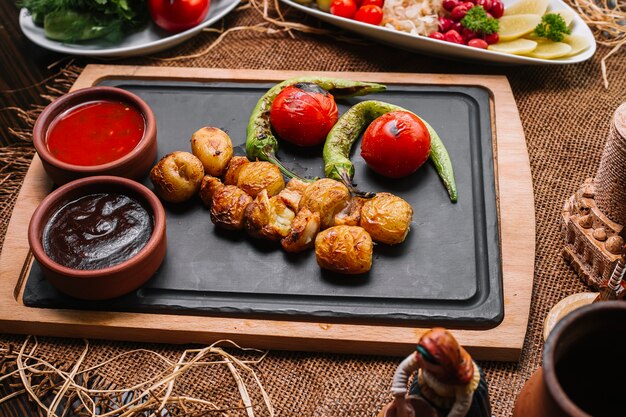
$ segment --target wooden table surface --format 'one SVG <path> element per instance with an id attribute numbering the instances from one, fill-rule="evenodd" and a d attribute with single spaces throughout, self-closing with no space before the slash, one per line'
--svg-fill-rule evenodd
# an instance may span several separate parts
<path id="1" fill-rule="evenodd" d="M 58 72 L 60 67 L 57 65 L 50 69 L 46 67 L 62 59 L 65 64 L 69 58 L 59 54 L 48 51 L 30 42 L 22 33 L 19 27 L 19 9 L 15 4 L 16 0 L 0 0 L 0 142 L 0 146 L 5 146 L 16 141 L 9 131 L 9 127 L 21 126 L 16 111 L 7 108 L 13 107 L 26 108 L 34 104 L 47 104 L 46 100 L 39 95 L 46 93 L 42 81 Z"/>

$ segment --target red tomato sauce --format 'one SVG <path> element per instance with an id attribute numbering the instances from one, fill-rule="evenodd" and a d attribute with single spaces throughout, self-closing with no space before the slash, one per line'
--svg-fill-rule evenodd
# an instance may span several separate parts
<path id="1" fill-rule="evenodd" d="M 48 129 L 46 141 L 47 147 L 54 157 L 61 161 L 75 165 L 90 166 L 105 164 L 116 160 L 132 151 L 143 137 L 145 129 L 145 121 L 142 115 L 133 107 L 125 103 L 102 100 L 88 102 L 72 108 L 56 117 Z"/>

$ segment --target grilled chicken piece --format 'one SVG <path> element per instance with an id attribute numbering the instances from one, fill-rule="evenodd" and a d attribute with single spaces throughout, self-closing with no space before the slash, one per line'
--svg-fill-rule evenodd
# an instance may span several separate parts
<path id="1" fill-rule="evenodd" d="M 304 208 L 298 212 L 291 224 L 291 229 L 288 235 L 280 241 L 284 250 L 288 252 L 300 252 L 312 247 L 314 244 L 316 236 L 320 228 L 320 217 L 319 213 L 312 213 L 308 208 Z"/>
<path id="2" fill-rule="evenodd" d="M 305 190 L 299 204 L 299 209 L 307 208 L 312 212 L 319 212 L 321 221 L 321 229 L 327 228 L 333 225 L 335 215 L 345 207 L 350 198 L 350 193 L 345 185 L 332 179 L 325 178 L 308 185 Z"/>
<path id="3" fill-rule="evenodd" d="M 287 189 L 293 190 L 298 192 L 301 194 L 303 194 L 305 190 L 311 183 L 308 183 L 300 180 L 296 178 L 291 178 L 293 179 L 290 179 L 286 186 Z"/>
<path id="4" fill-rule="evenodd" d="M 246 208 L 254 201 L 249 195 L 237 187 L 232 185 L 223 185 L 220 180 L 214 177 L 206 176 L 204 177 L 200 195 L 204 203 L 210 199 L 210 213 L 212 222 L 219 227 L 231 230 L 240 230 L 244 228 Z"/>
<path id="5" fill-rule="evenodd" d="M 391 245 L 400 243 L 404 241 L 409 230 L 409 226 L 413 215 L 413 210 L 409 203 L 399 197 L 389 193 L 377 193 L 375 197 L 366 201 L 361 210 L 361 217 L 360 224 L 371 236 L 374 241 Z"/>
<path id="6" fill-rule="evenodd" d="M 224 184 L 229 185 L 237 185 L 238 180 L 240 171 L 243 166 L 251 162 L 244 156 L 233 156 L 228 164 L 226 172 L 224 176 Z"/>
<path id="7" fill-rule="evenodd" d="M 254 237 L 274 240 L 278 240 L 288 235 L 290 231 L 291 224 L 295 216 L 294 212 L 288 208 L 280 197 L 276 196 L 269 198 L 267 190 L 263 189 L 249 206 L 246 211 L 246 227 L 249 234 Z"/>
<path id="8" fill-rule="evenodd" d="M 250 162 L 241 166 L 237 180 L 237 186 L 254 198 L 263 190 L 266 190 L 269 197 L 276 195 L 285 187 L 283 177 L 278 167 L 268 162 Z"/>
<path id="9" fill-rule="evenodd" d="M 356 226 L 335 226 L 319 233 L 315 240 L 315 248 L 317 263 L 322 268 L 345 274 L 357 274 L 364 273 L 370 270 L 372 263 L 373 243 L 371 237 L 362 227 Z"/>
<path id="10" fill-rule="evenodd" d="M 334 226 L 341 225 L 358 226 L 360 222 L 361 216 L 361 210 L 363 205 L 367 200 L 363 198 L 359 197 L 352 197 L 348 203 L 343 210 L 336 214 L 334 218 Z"/>
<path id="11" fill-rule="evenodd" d="M 297 213 L 299 208 L 299 203 L 302 197 L 303 192 L 309 184 L 294 178 L 289 181 L 284 189 L 278 194 L 283 200 L 288 207 L 293 211 Z"/>

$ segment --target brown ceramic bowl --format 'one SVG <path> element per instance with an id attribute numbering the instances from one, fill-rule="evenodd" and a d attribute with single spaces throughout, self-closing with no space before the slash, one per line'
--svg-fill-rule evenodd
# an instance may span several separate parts
<path id="1" fill-rule="evenodd" d="M 166 221 L 163 207 L 154 193 L 144 186 L 132 180 L 110 176 L 95 176 L 70 182 L 54 191 L 43 200 L 34 212 L 29 225 L 28 236 L 30 248 L 41 267 L 44 275 L 55 288 L 64 293 L 76 298 L 92 300 L 112 298 L 126 294 L 138 288 L 152 277 L 162 262 L 166 252 Z M 131 258 L 116 265 L 100 269 L 88 270 L 78 270 L 61 265 L 47 256 L 42 243 L 43 230 L 51 217 L 60 207 L 80 197 L 95 193 L 114 193 L 123 194 L 140 202 L 153 217 L 154 225 L 152 235 L 142 249 Z"/>
<path id="2" fill-rule="evenodd" d="M 99 175 L 110 175 L 138 179 L 146 175 L 152 166 L 156 157 L 157 147 L 157 134 L 155 117 L 150 107 L 139 97 L 125 90 L 112 87 L 89 87 L 64 95 L 47 106 L 37 119 L 33 131 L 33 143 L 47 173 L 58 186 L 73 180 L 85 177 Z M 55 158 L 49 150 L 46 143 L 48 129 L 57 116 L 78 105 L 95 100 L 109 100 L 126 103 L 132 106 L 143 116 L 145 123 L 145 128 L 143 137 L 132 151 L 116 160 L 105 164 L 89 166 L 74 165 Z"/>

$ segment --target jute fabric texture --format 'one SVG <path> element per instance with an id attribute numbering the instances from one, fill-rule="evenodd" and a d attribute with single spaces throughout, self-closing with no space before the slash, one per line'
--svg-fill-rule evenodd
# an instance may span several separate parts
<path id="1" fill-rule="evenodd" d="M 609 89 L 603 87 L 599 60 L 609 49 L 601 46 L 592 60 L 572 66 L 506 67 L 454 62 L 407 52 L 340 33 L 281 5 L 286 19 L 333 31 L 331 35 L 308 34 L 293 32 L 292 36 L 282 31 L 269 33 L 252 30 L 233 31 L 224 36 L 221 42 L 207 53 L 192 59 L 165 61 L 160 59 L 201 53 L 219 35 L 205 32 L 176 48 L 152 57 L 139 57 L 109 62 L 123 64 L 317 71 L 407 72 L 419 79 L 420 73 L 493 74 L 506 75 L 511 83 L 524 128 L 531 164 L 535 199 L 536 229 L 536 251 L 534 285 L 529 324 L 522 356 L 519 363 L 482 362 L 490 388 L 494 416 L 510 416 L 516 398 L 524 383 L 541 363 L 543 321 L 551 307 L 566 296 L 587 289 L 560 256 L 563 245 L 559 231 L 559 214 L 563 203 L 586 179 L 595 175 L 608 133 L 613 112 L 626 98 L 626 53 L 615 54 L 608 63 Z M 391 398 L 389 391 L 392 375 L 401 358 L 272 351 L 256 366 L 278 416 L 347 417 L 375 416 Z M 178 388 L 225 406 L 237 406 L 238 395 L 229 373 L 208 366 L 177 381 Z M 127 386 L 152 376 L 154 356 L 138 352 L 101 368 L 95 377 L 113 386 Z M 22 143 L 13 148 L 23 163 L 15 164 L 12 158 L 0 158 L 0 168 L 13 174 L 0 188 L 0 233 L 2 238 L 29 159 L 33 155 L 30 145 Z M 83 366 L 99 363 L 122 353 L 141 348 L 151 349 L 175 361 L 186 346 L 90 341 L 90 347 Z M 38 355 L 56 366 L 70 368 L 85 347 L 81 340 L 39 338 Z M 221 23 L 225 29 L 243 26 L 253 26 L 264 22 L 258 11 L 248 8 L 232 12 Z M 4 335 L 0 339 L 0 347 L 21 346 L 24 336 Z M 0 415 L 20 415 L 13 400 L 0 405 Z M 249 393 L 257 408 L 256 415 L 266 415 L 258 391 Z M 246 412 L 234 410 L 225 415 L 244 416 Z M 93 61 L 79 60 L 73 64 L 80 66 Z M 179 415 L 192 415 L 183 411 Z"/>

